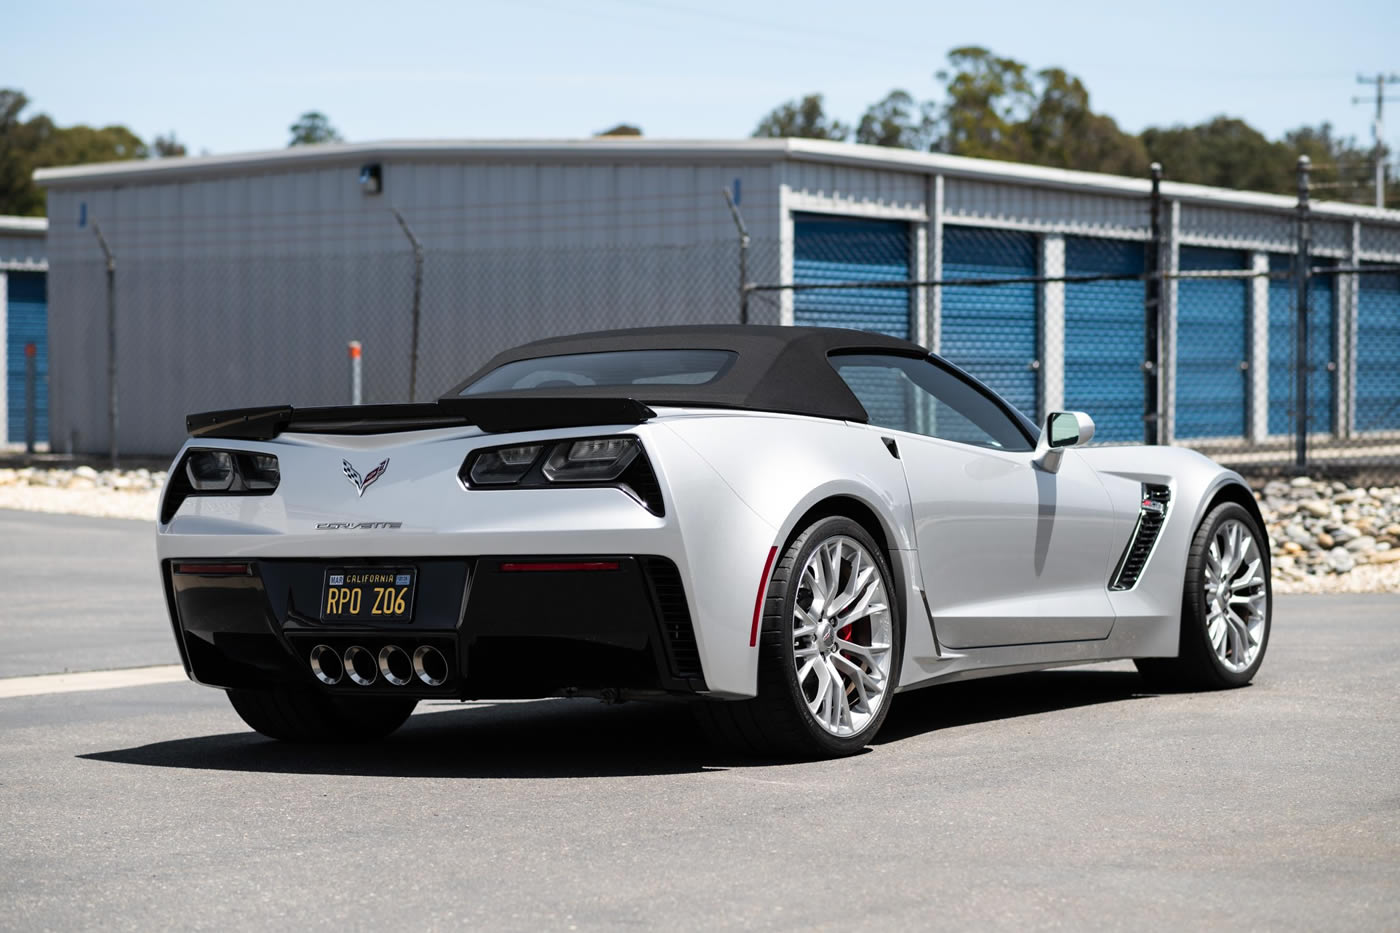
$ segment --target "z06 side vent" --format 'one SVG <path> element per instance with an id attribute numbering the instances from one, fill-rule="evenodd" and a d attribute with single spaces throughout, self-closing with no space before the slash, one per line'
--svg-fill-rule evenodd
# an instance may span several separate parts
<path id="1" fill-rule="evenodd" d="M 1135 586 L 1152 552 L 1166 518 L 1170 495 L 1168 487 L 1162 485 L 1144 484 L 1142 488 L 1142 499 L 1138 520 L 1128 546 L 1118 564 L 1109 587 L 1113 591 L 1129 590 Z"/>
<path id="2" fill-rule="evenodd" d="M 665 652 L 674 676 L 681 679 L 698 680 L 703 677 L 696 639 L 680 574 L 673 561 L 660 557 L 641 557 L 640 559 L 654 594 L 659 612 Z"/>

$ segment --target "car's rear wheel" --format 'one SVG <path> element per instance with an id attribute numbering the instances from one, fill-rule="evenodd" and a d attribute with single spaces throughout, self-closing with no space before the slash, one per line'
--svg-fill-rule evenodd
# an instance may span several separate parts
<path id="1" fill-rule="evenodd" d="M 1187 561 L 1178 657 L 1140 659 L 1135 662 L 1140 672 L 1155 686 L 1171 689 L 1222 689 L 1248 685 L 1263 662 L 1271 627 L 1271 588 L 1268 540 L 1253 515 L 1237 503 L 1224 503 L 1211 510 L 1196 532 Z"/>
<path id="2" fill-rule="evenodd" d="M 404 723 L 417 704 L 415 699 L 369 697 L 331 697 L 305 690 L 282 687 L 271 687 L 263 689 L 231 689 L 227 691 L 231 705 L 248 726 L 265 736 L 283 741 L 305 743 L 343 743 L 375 740 L 387 736 Z"/>
<path id="3" fill-rule="evenodd" d="M 707 702 L 700 706 L 702 722 L 722 740 L 758 752 L 804 757 L 832 757 L 852 754 L 864 748 L 878 731 L 887 714 L 897 682 L 902 646 L 902 625 L 888 566 L 882 553 L 865 529 L 847 517 L 833 516 L 814 522 L 792 541 L 772 571 L 765 601 L 760 640 L 758 697 L 742 702 Z"/>

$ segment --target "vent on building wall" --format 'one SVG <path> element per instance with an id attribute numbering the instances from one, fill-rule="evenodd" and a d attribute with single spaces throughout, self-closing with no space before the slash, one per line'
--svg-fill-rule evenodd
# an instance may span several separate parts
<path id="1" fill-rule="evenodd" d="M 362 191 L 365 195 L 377 195 L 381 193 L 383 188 L 382 177 L 382 168 L 380 163 L 372 163 L 361 166 L 359 180 Z"/>

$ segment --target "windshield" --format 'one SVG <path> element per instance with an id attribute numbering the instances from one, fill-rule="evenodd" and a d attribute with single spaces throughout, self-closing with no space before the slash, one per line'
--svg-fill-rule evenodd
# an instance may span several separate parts
<path id="1" fill-rule="evenodd" d="M 536 358 L 505 363 L 461 391 L 463 396 L 516 390 L 646 385 L 703 385 L 716 381 L 733 363 L 737 356 L 733 351 L 695 349 L 679 350 L 660 349 L 600 352 Z"/>

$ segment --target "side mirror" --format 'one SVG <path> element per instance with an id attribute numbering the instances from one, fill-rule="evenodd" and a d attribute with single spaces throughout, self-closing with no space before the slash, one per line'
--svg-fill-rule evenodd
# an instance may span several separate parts
<path id="1" fill-rule="evenodd" d="M 1064 448 L 1089 443 L 1095 432 L 1095 426 L 1091 417 L 1084 412 L 1052 412 L 1047 417 L 1036 448 L 1034 460 L 1037 466 L 1049 473 L 1057 472 L 1060 466 Z"/>

